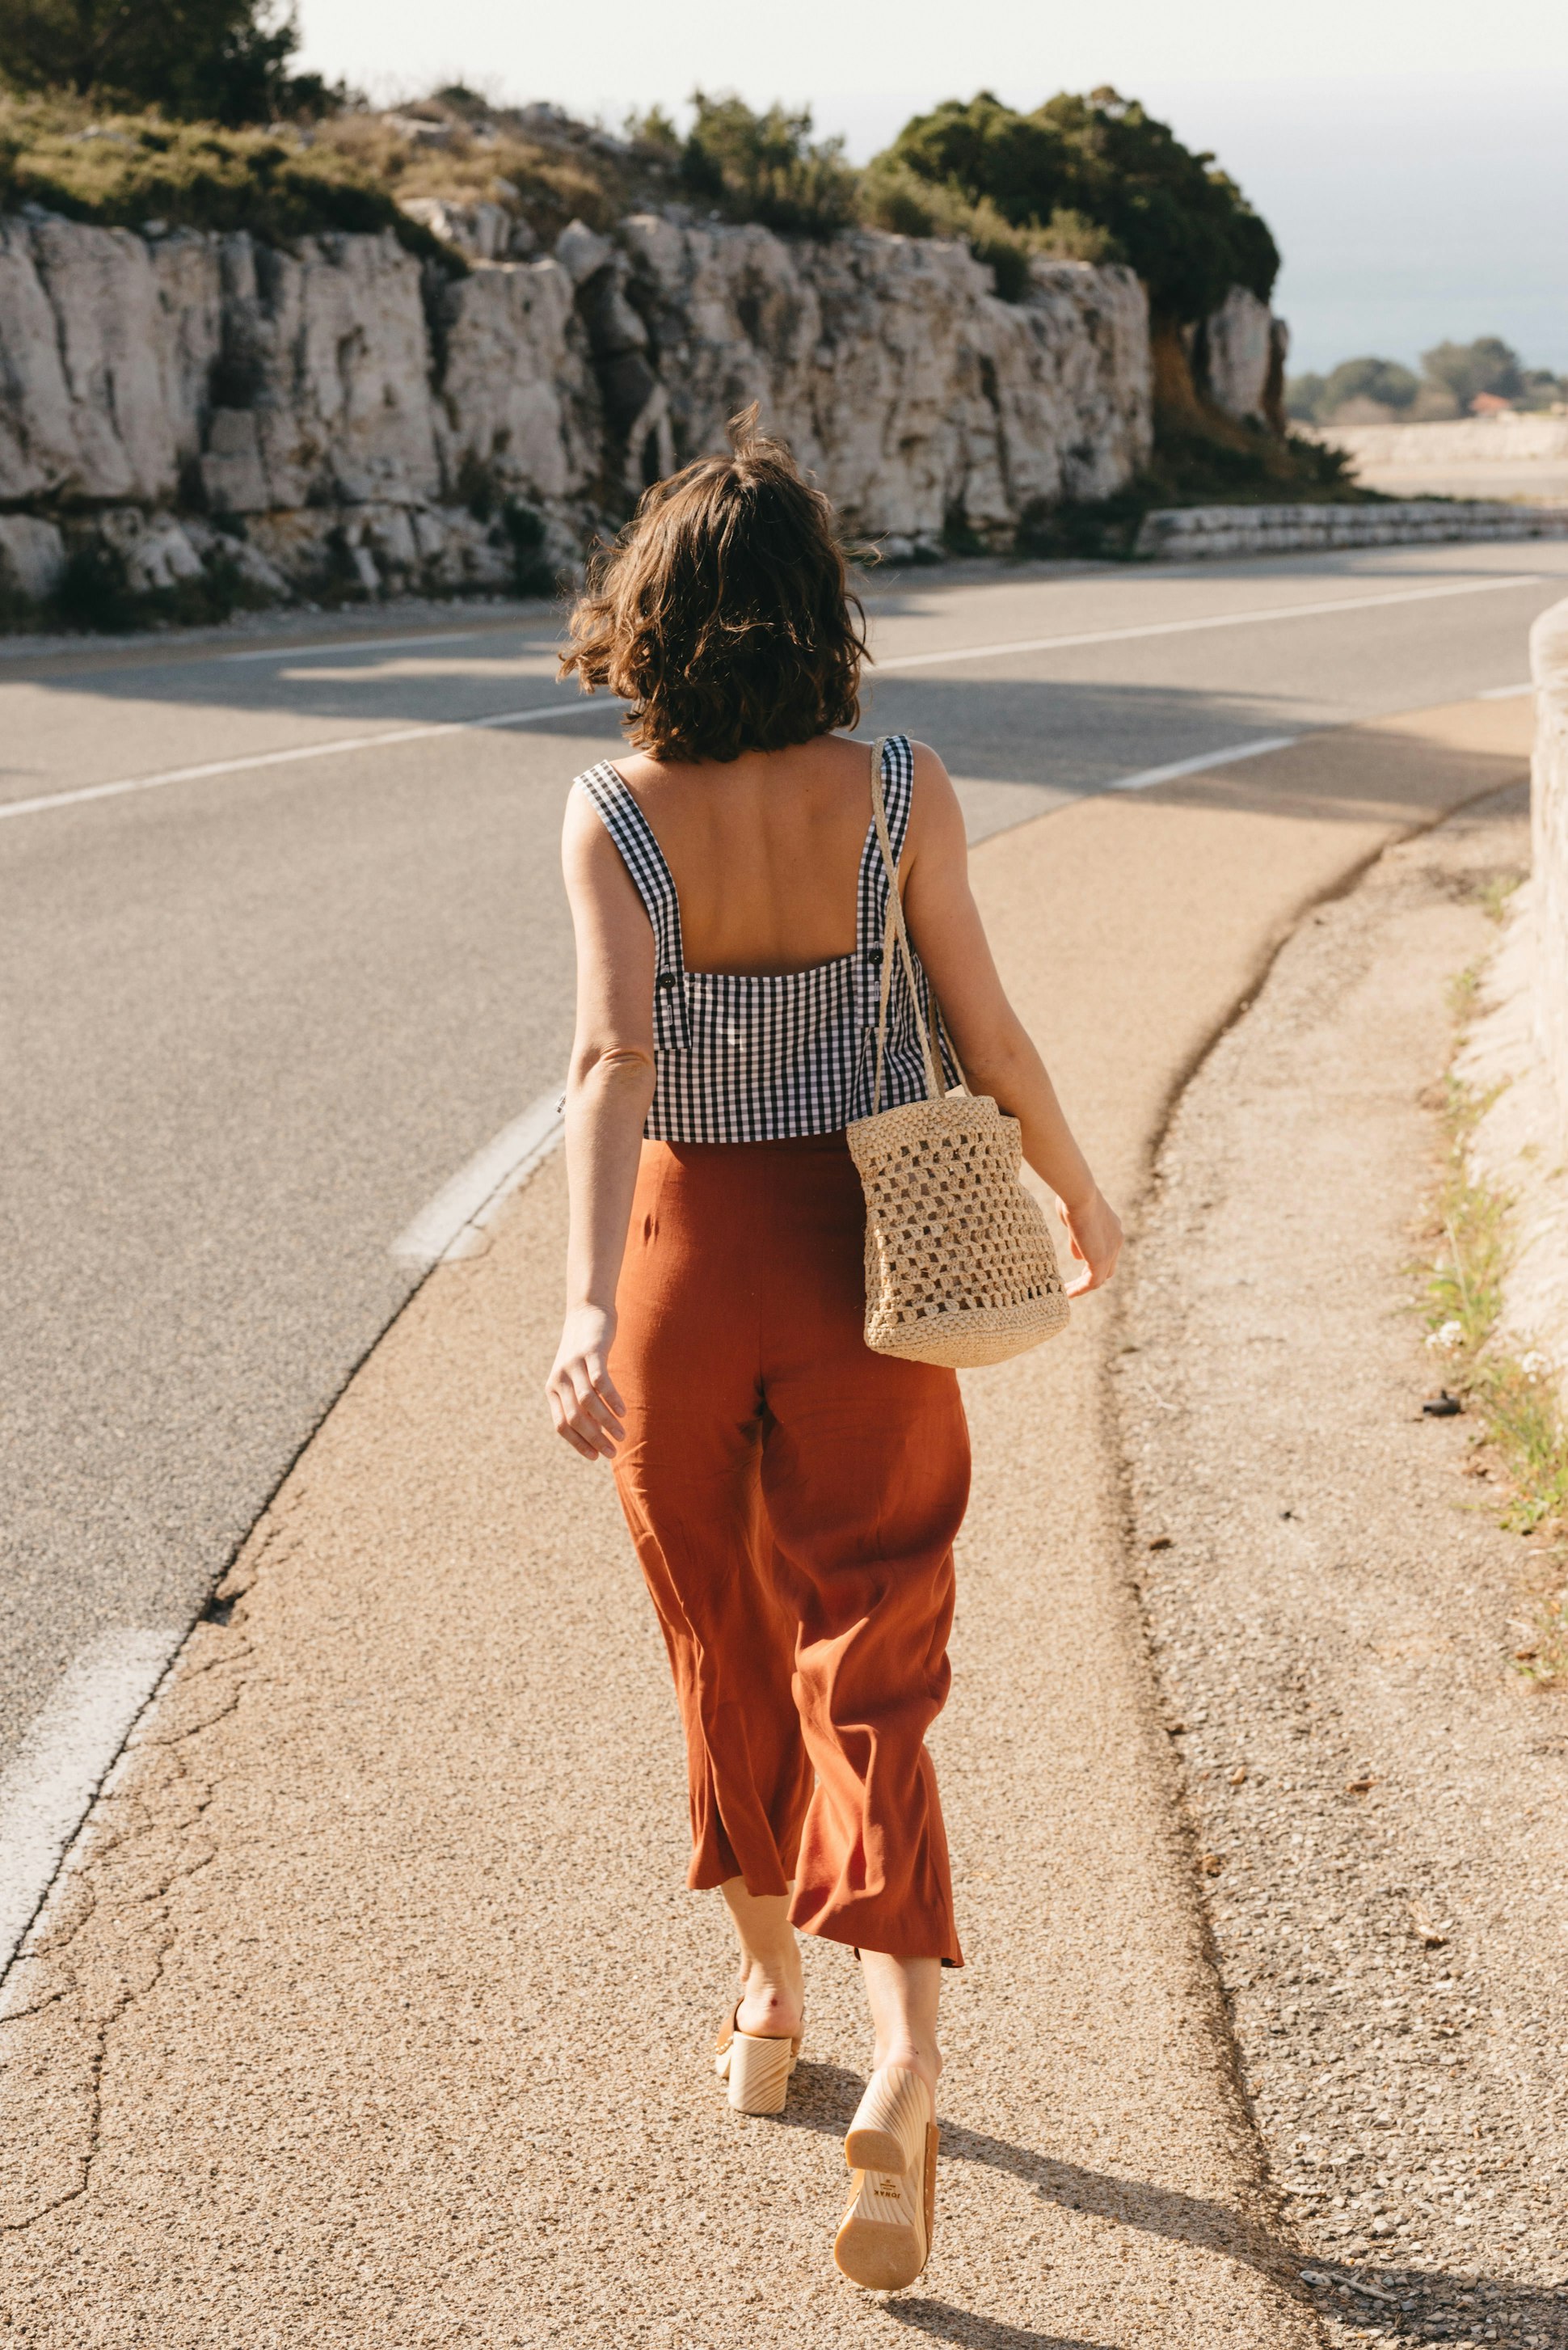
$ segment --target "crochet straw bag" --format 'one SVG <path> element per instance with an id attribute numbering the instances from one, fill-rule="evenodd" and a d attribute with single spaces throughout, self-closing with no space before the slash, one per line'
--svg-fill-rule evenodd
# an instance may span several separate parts
<path id="1" fill-rule="evenodd" d="M 865 1344 L 878 1353 L 956 1367 L 994 1364 L 1033 1347 L 1065 1326 L 1069 1311 L 1048 1226 L 1039 1202 L 1021 1183 L 1022 1127 L 990 1097 L 973 1096 L 961 1077 L 960 1090 L 945 1092 L 924 1018 L 906 932 L 887 820 L 880 740 L 875 748 L 872 789 L 874 816 L 888 883 L 888 916 L 908 980 L 922 1047 L 928 1098 L 882 1111 L 879 1107 L 893 958 L 883 952 L 872 1115 L 849 1124 L 846 1135 L 867 1196 Z"/>

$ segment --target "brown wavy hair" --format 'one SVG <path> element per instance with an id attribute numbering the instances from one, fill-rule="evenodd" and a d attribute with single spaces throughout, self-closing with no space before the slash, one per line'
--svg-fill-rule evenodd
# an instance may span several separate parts
<path id="1" fill-rule="evenodd" d="M 729 423 L 732 455 L 701 458 L 649 490 L 614 546 L 598 553 L 569 621 L 570 645 L 559 666 L 590 692 L 602 686 L 627 699 L 629 743 L 658 760 L 732 761 L 746 751 L 780 749 L 858 722 L 860 662 L 867 658 L 864 608 L 849 588 L 834 510 L 825 495 L 803 477 L 786 444 L 758 431 L 755 403 Z"/>

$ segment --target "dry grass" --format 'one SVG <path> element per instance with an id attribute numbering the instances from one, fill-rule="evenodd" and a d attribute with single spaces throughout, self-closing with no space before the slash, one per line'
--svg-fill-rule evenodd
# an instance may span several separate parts
<path id="1" fill-rule="evenodd" d="M 649 178 L 659 177 L 657 165 L 634 166 L 566 139 L 547 144 L 505 127 L 505 117 L 475 128 L 454 117 L 439 125 L 444 144 L 410 138 L 382 116 L 348 113 L 328 120 L 315 132 L 317 141 L 348 159 L 357 172 L 400 197 L 435 197 L 450 202 L 492 201 L 529 224 L 546 245 L 576 216 L 602 232 L 650 192 Z"/>
<path id="2" fill-rule="evenodd" d="M 320 230 L 392 231 L 410 250 L 461 265 L 427 229 L 400 211 L 401 200 L 417 197 L 498 203 L 547 246 L 573 216 L 603 230 L 637 203 L 670 194 L 668 167 L 656 157 L 608 152 L 576 126 L 549 139 L 527 135 L 503 115 L 477 125 L 431 108 L 429 125 L 351 110 L 316 125 L 280 124 L 252 130 L 166 121 L 156 114 L 100 116 L 73 99 L 26 100 L 0 97 L 0 211 L 31 201 L 75 219 L 138 229 L 147 222 L 223 231 L 244 229 L 280 244 Z"/>

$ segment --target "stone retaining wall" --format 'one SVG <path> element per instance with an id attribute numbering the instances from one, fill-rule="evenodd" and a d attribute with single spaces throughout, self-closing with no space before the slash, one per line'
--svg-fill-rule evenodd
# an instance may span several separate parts
<path id="1" fill-rule="evenodd" d="M 1141 556 L 1184 560 L 1311 549 L 1474 540 L 1501 540 L 1568 536 L 1568 507 L 1521 506 L 1497 501 L 1454 505 L 1437 499 L 1366 505 L 1321 504 L 1198 507 L 1151 511 L 1145 518 L 1134 551 Z"/>
<path id="2" fill-rule="evenodd" d="M 1301 428 L 1313 439 L 1345 451 L 1362 468 L 1397 466 L 1411 468 L 1486 464 L 1508 465 L 1568 458 L 1568 414 L 1515 412 L 1417 423 L 1381 423 Z"/>

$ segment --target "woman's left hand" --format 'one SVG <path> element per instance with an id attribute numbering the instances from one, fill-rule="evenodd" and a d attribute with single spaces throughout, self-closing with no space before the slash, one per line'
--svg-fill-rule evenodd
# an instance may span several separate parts
<path id="1" fill-rule="evenodd" d="M 585 1305 L 567 1311 L 554 1367 L 545 1384 L 556 1432 L 586 1460 L 612 1459 L 624 1436 L 625 1405 L 609 1374 L 608 1358 L 617 1326 L 614 1311 Z"/>
<path id="2" fill-rule="evenodd" d="M 1065 1287 L 1068 1298 L 1079 1296 L 1107 1283 L 1116 1270 L 1124 1238 L 1120 1220 L 1096 1187 L 1084 1201 L 1070 1207 L 1059 1199 L 1056 1209 L 1068 1235 L 1073 1255 L 1085 1267 L 1085 1273 Z"/>

